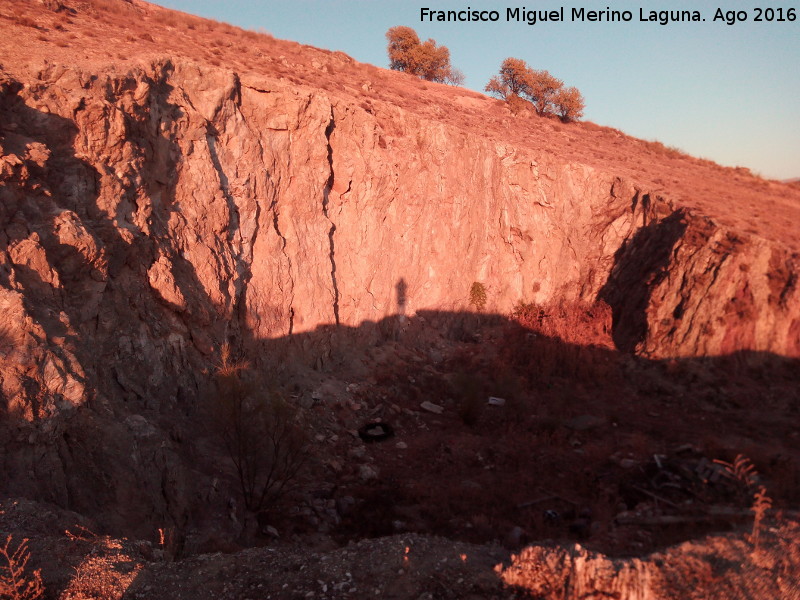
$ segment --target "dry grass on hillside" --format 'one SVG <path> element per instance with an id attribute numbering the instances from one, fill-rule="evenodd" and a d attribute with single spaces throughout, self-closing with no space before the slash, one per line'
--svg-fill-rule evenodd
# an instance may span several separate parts
<path id="1" fill-rule="evenodd" d="M 166 9 L 138 0 L 6 0 L 0 8 L 0 52 L 3 68 L 17 77 L 39 69 L 45 60 L 95 71 L 123 71 L 130 66 L 166 56 L 187 59 L 238 72 L 244 77 L 271 78 L 317 90 L 367 108 L 382 126 L 390 127 L 392 110 L 398 107 L 466 131 L 470 136 L 480 136 L 550 154 L 623 177 L 644 191 L 660 194 L 740 231 L 779 241 L 800 252 L 796 223 L 800 221 L 800 189 L 796 185 L 764 180 L 744 168 L 728 168 L 694 157 L 656 141 L 640 141 L 617 130 L 587 122 L 570 125 L 524 113 L 514 116 L 504 103 L 470 90 L 420 80 L 412 76 L 357 62 L 341 52 L 332 52 L 277 39 L 272 36 Z"/>

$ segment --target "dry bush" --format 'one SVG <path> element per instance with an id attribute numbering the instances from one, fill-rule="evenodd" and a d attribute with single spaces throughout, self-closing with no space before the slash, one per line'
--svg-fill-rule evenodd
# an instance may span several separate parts
<path id="1" fill-rule="evenodd" d="M 756 485 L 759 480 L 758 472 L 750 459 L 739 453 L 731 463 L 716 458 L 714 462 L 725 467 L 725 472 L 727 476 L 739 484 L 739 500 L 744 504 L 748 502 Z"/>
<path id="2" fill-rule="evenodd" d="M 641 142 L 647 150 L 655 154 L 671 158 L 688 158 L 688 155 L 679 148 L 672 146 L 667 146 L 658 140 L 650 141 L 642 140 Z"/>
<path id="3" fill-rule="evenodd" d="M 76 568 L 73 576 L 59 598 L 63 600 L 121 600 L 129 596 L 128 589 L 137 578 L 142 568 L 142 564 L 125 541 L 103 537 L 92 540 L 91 550 Z"/>
<path id="4" fill-rule="evenodd" d="M 22 26 L 30 27 L 36 29 L 40 29 L 40 26 L 32 19 L 26 15 L 18 16 L 14 19 L 16 23 Z"/>
<path id="5" fill-rule="evenodd" d="M 526 113 L 530 113 L 533 109 L 533 105 L 527 100 L 516 95 L 511 95 L 506 101 L 509 109 L 514 116 Z"/>
<path id="6" fill-rule="evenodd" d="M 513 96 L 520 97 L 527 94 L 528 86 L 527 80 L 530 69 L 524 60 L 510 57 L 503 61 L 501 65 L 499 75 L 491 77 L 484 90 L 491 94 L 506 100 Z"/>
<path id="7" fill-rule="evenodd" d="M 518 304 L 512 315 L 513 319 L 526 328 L 538 334 L 558 339 L 567 343 L 586 346 L 593 345 L 612 349 L 613 345 L 610 337 L 611 327 L 611 307 L 602 300 L 591 304 L 580 302 L 558 302 L 547 305 L 529 304 Z"/>
<path id="8" fill-rule="evenodd" d="M 534 598 L 566 600 L 569 596 L 570 582 L 575 573 L 575 554 L 582 557 L 586 553 L 578 546 L 571 548 L 553 548 L 542 546 L 531 546 L 522 550 L 519 555 L 512 555 L 510 565 L 504 569 L 501 563 L 494 568 L 496 572 L 507 586 L 527 591 Z"/>
<path id="9" fill-rule="evenodd" d="M 75 527 L 75 532 L 69 530 L 65 530 L 66 537 L 72 541 L 85 541 L 92 542 L 97 541 L 99 536 L 87 528 L 76 524 Z"/>
<path id="10" fill-rule="evenodd" d="M 749 501 L 750 509 L 753 513 L 754 519 L 750 540 L 756 552 L 758 552 L 760 535 L 762 527 L 762 523 L 773 504 L 772 498 L 767 493 L 765 486 L 761 485 L 756 489 L 759 478 L 758 472 L 750 459 L 739 453 L 732 463 L 718 460 L 713 461 L 724 466 L 726 474 L 740 485 L 743 499 Z"/>
<path id="11" fill-rule="evenodd" d="M 583 114 L 584 102 L 580 92 L 574 87 L 564 88 L 563 82 L 545 70 L 534 70 L 522 59 L 509 57 L 502 62 L 498 75 L 492 77 L 485 87 L 485 91 L 510 103 L 513 101 L 518 107 L 510 107 L 515 114 L 520 111 L 519 100 L 528 101 L 540 116 L 557 115 L 565 122 L 579 119 Z"/>
<path id="12" fill-rule="evenodd" d="M 563 82 L 545 70 L 532 70 L 529 76 L 528 87 L 527 93 L 536 110 L 539 115 L 545 115 L 551 113 L 556 95 L 563 87 Z"/>
<path id="13" fill-rule="evenodd" d="M 417 76 L 425 80 L 456 85 L 463 83 L 463 74 L 451 66 L 449 49 L 444 46 L 440 46 L 432 39 L 421 42 L 417 34 L 412 28 L 405 26 L 397 26 L 389 29 L 386 34 L 388 42 L 387 51 L 389 56 L 391 69 L 406 72 Z"/>
<path id="14" fill-rule="evenodd" d="M 11 600 L 35 600 L 42 597 L 44 590 L 40 570 L 34 570 L 28 573 L 27 566 L 30 556 L 27 546 L 28 539 L 24 539 L 15 550 L 11 547 L 13 536 L 9 535 L 4 546 L 0 550 L 0 598 Z"/>
<path id="15" fill-rule="evenodd" d="M 559 88 L 555 93 L 552 102 L 556 114 L 565 122 L 573 121 L 582 118 L 585 107 L 584 99 L 576 87 Z"/>
<path id="16" fill-rule="evenodd" d="M 446 77 L 444 81 L 446 84 L 458 87 L 462 86 L 465 82 L 465 77 L 464 73 L 459 69 L 451 66 L 450 73 Z"/>
<path id="17" fill-rule="evenodd" d="M 753 497 L 753 502 L 751 509 L 754 515 L 754 520 L 753 527 L 750 539 L 756 551 L 759 551 L 759 539 L 761 531 L 761 525 L 767 513 L 772 507 L 772 499 L 767 495 L 765 486 L 760 486 L 758 490 Z"/>
<path id="18" fill-rule="evenodd" d="M 485 285 L 479 282 L 473 282 L 470 289 L 469 296 L 469 304 L 475 308 L 478 312 L 482 312 L 486 306 L 487 300 L 487 295 Z"/>
<path id="19" fill-rule="evenodd" d="M 540 382 L 554 377 L 568 378 L 594 385 L 607 382 L 620 376 L 619 366 L 610 336 L 611 326 L 611 308 L 603 301 L 592 304 L 573 302 L 554 303 L 547 305 L 519 304 L 512 315 L 512 319 L 521 326 L 512 330 L 503 349 L 503 358 L 520 371 Z"/>
<path id="20" fill-rule="evenodd" d="M 232 359 L 229 345 L 222 345 L 220 362 L 215 371 L 214 384 L 216 396 L 212 404 L 211 421 L 235 467 L 246 509 L 255 514 L 273 505 L 292 489 L 308 462 L 309 456 L 308 438 L 296 408 L 283 398 L 274 382 L 253 376 L 246 362 Z"/>

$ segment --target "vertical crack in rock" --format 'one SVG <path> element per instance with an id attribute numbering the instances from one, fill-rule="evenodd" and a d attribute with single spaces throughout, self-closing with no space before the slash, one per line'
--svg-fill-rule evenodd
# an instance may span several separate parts
<path id="1" fill-rule="evenodd" d="M 219 133 L 209 123 L 206 137 L 210 155 L 214 168 L 218 176 L 220 183 L 220 188 L 222 192 L 229 209 L 230 220 L 227 234 L 228 242 L 232 242 L 235 233 L 238 229 L 240 218 L 238 208 L 229 190 L 229 181 L 222 167 L 216 148 L 216 139 Z"/>
<path id="2" fill-rule="evenodd" d="M 245 291 L 252 274 L 249 261 L 244 258 L 244 252 L 241 237 L 237 249 L 234 240 L 240 225 L 240 213 L 234 198 L 230 191 L 229 180 L 222 166 L 216 147 L 216 143 L 219 132 L 209 123 L 207 127 L 206 139 L 210 157 L 220 183 L 220 188 L 228 208 L 229 220 L 227 231 L 227 241 L 230 246 L 234 261 L 234 297 L 231 298 L 226 285 L 224 285 L 224 278 L 220 277 L 219 286 L 222 293 L 227 298 L 233 312 L 241 314 L 242 304 L 245 300 Z M 256 229 L 250 242 L 251 252 L 254 244 L 258 226 L 259 206 L 256 201 Z"/>
<path id="3" fill-rule="evenodd" d="M 278 236 L 281 242 L 281 250 L 284 257 L 287 262 L 289 278 L 292 288 L 292 292 L 289 297 L 289 302 L 288 315 L 289 319 L 288 328 L 288 335 L 293 335 L 294 319 L 293 297 L 294 285 L 294 280 L 292 276 L 292 261 L 290 255 L 286 252 L 287 241 L 285 237 L 282 233 L 279 227 L 279 212 L 277 209 L 277 200 L 273 199 L 270 205 L 270 209 L 273 217 L 272 222 L 274 231 Z M 279 284 L 280 287 L 280 279 Z"/>
<path id="4" fill-rule="evenodd" d="M 237 273 L 241 265 L 242 271 L 241 276 L 241 290 L 237 300 L 236 311 L 244 311 L 245 305 L 247 301 L 246 292 L 253 275 L 252 268 L 254 250 L 259 231 L 260 221 L 261 205 L 256 197 L 254 200 L 255 207 L 254 224 L 253 232 L 249 244 L 249 251 L 247 260 L 243 260 L 240 255 L 237 259 Z"/>
<path id="5" fill-rule="evenodd" d="M 335 128 L 335 121 L 333 109 L 331 106 L 331 116 L 330 121 L 325 131 L 327 143 L 327 153 L 329 168 L 329 176 L 324 188 L 323 195 L 322 209 L 325 217 L 330 221 L 331 225 L 328 234 L 330 251 L 329 252 L 331 264 L 331 278 L 334 296 L 333 303 L 333 310 L 336 325 L 340 325 L 339 308 L 339 297 L 340 297 L 336 275 L 335 248 L 334 234 L 336 230 L 336 226 L 331 219 L 328 211 L 329 195 L 334 183 L 333 152 L 331 142 L 331 136 Z"/>

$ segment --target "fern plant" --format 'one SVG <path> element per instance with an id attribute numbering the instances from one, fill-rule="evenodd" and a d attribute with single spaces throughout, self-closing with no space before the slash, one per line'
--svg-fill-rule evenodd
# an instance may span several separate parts
<path id="1" fill-rule="evenodd" d="M 742 454 L 738 454 L 732 463 L 720 460 L 713 461 L 725 467 L 728 476 L 740 483 L 748 496 L 760 479 L 758 473 L 752 462 Z M 753 528 L 750 538 L 755 550 L 758 551 L 759 541 L 762 523 L 767 513 L 772 507 L 772 500 L 767 494 L 766 488 L 762 484 L 753 494 L 750 509 L 754 516 Z"/>

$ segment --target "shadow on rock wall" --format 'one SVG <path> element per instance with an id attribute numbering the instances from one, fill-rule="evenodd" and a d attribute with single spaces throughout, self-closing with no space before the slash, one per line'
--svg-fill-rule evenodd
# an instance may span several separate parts
<path id="1" fill-rule="evenodd" d="M 171 132 L 183 113 L 167 100 L 171 89 L 166 81 L 171 65 L 167 63 L 150 77 L 142 76 L 150 95 L 146 111 L 119 111 L 108 102 L 99 102 L 90 115 L 86 104 L 98 101 L 89 93 L 74 110 L 74 121 L 29 107 L 20 96 L 21 85 L 5 78 L 0 81 L 0 106 L 4 114 L 0 158 L 4 183 L 0 190 L 0 236 L 5 249 L 0 267 L 0 288 L 6 313 L 3 329 L 2 401 L 0 408 L 8 434 L 3 443 L 4 493 L 38 498 L 96 516 L 105 527 L 138 530 L 141 519 L 181 529 L 188 520 L 188 488 L 184 467 L 166 429 L 140 416 L 139 412 L 166 413 L 175 418 L 196 395 L 196 373 L 208 362 L 174 342 L 170 334 L 199 326 L 213 330 L 214 308 L 168 232 L 175 188 L 174 173 L 179 152 Z M 191 301 L 179 310 L 148 288 L 148 269 L 166 254 L 181 276 L 175 278 L 179 293 Z M 93 142 L 155 177 L 141 186 L 132 185 L 111 167 L 112 158 L 94 165 L 75 154 Z M 109 98 L 123 98 L 141 83 L 134 77 L 101 81 L 95 76 L 85 85 Z M 122 128 L 127 138 L 125 147 L 103 142 L 115 128 Z M 156 383 L 160 394 L 149 394 Z"/>
<path id="2" fill-rule="evenodd" d="M 554 435 L 568 444 L 558 452 L 572 453 L 569 422 L 587 413 L 601 413 L 606 424 L 625 418 L 630 428 L 645 427 L 655 436 L 667 413 L 675 416 L 663 439 L 686 441 L 734 415 L 743 429 L 752 425 L 762 436 L 770 424 L 752 419 L 751 409 L 767 406 L 778 416 L 797 410 L 796 363 L 769 354 L 743 353 L 728 357 L 649 362 L 629 355 L 645 334 L 648 286 L 660 277 L 684 225 L 677 215 L 644 229 L 617 254 L 617 264 L 601 296 L 612 308 L 612 322 L 585 316 L 553 326 L 553 312 L 547 307 L 523 325 L 502 315 L 428 311 L 407 315 L 407 288 L 401 278 L 396 285 L 398 315 L 353 327 L 331 325 L 273 340 L 256 339 L 246 328 L 241 299 L 225 308 L 212 301 L 172 233 L 178 160 L 177 129 L 187 127 L 181 108 L 170 101 L 169 62 L 151 74 L 86 84 L 118 100 L 147 83 L 147 111 L 120 111 L 101 101 L 88 116 L 79 104 L 74 121 L 28 107 L 15 83 L 3 80 L 0 101 L 3 112 L 0 222 L 4 245 L 0 282 L 8 323 L 3 332 L 3 398 L 2 493 L 46 501 L 93 517 L 101 531 L 152 538 L 160 527 L 185 532 L 208 526 L 207 518 L 229 518 L 231 499 L 237 497 L 229 463 L 204 422 L 219 341 L 228 341 L 257 370 L 272 372 L 274 383 L 299 399 L 327 380 L 363 384 L 374 395 L 357 398 L 370 413 L 380 404 L 394 404 L 417 414 L 424 399 L 448 407 L 452 427 L 463 427 L 453 377 L 465 374 L 477 375 L 481 392 L 494 395 L 501 383 L 519 396 L 514 419 L 502 426 L 532 427 L 532 438 Z M 91 164 L 75 153 L 88 138 L 77 131 L 95 133 L 100 145 L 135 166 L 134 173 L 153 175 L 139 182 L 125 181 L 106 163 Z M 210 124 L 204 130 L 229 214 L 228 227 L 237 221 L 221 163 L 213 152 L 215 131 Z M 111 126 L 125 130 L 125 151 L 106 141 Z M 621 443 L 618 433 L 605 428 L 593 440 L 611 446 Z M 162 275 L 175 282 L 167 297 L 149 284 Z M 339 410 L 325 395 L 309 411 Z M 771 431 L 778 444 L 786 442 L 784 424 Z M 339 438 L 346 439 L 350 421 L 336 425 Z M 517 457 L 513 472 L 530 470 L 527 462 Z M 502 429 L 491 429 L 491 436 L 506 435 Z"/>
<path id="3" fill-rule="evenodd" d="M 682 212 L 676 212 L 666 218 L 640 228 L 632 238 L 624 243 L 616 253 L 614 266 L 607 282 L 597 296 L 612 306 L 613 316 L 613 340 L 618 350 L 629 353 L 635 352 L 639 344 L 645 340 L 648 329 L 647 309 L 650 303 L 650 293 L 667 274 L 673 248 L 682 237 L 687 227 Z"/>

